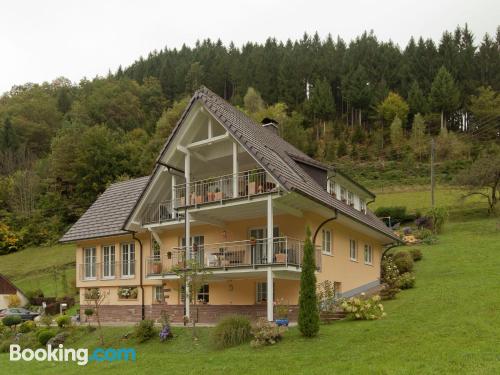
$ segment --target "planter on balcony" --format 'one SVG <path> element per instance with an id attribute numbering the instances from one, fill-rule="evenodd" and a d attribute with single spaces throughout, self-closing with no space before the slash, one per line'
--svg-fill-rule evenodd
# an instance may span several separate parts
<path id="1" fill-rule="evenodd" d="M 217 192 L 213 193 L 214 195 L 214 200 L 217 201 L 222 200 L 223 198 L 223 193 L 221 192 Z"/>
<path id="2" fill-rule="evenodd" d="M 256 190 L 256 182 L 253 181 L 248 183 L 248 194 L 251 195 L 255 195 L 257 191 Z"/>
<path id="3" fill-rule="evenodd" d="M 276 263 L 286 263 L 286 254 L 284 253 L 279 253 L 275 255 L 276 261 Z"/>
<path id="4" fill-rule="evenodd" d="M 212 202 L 213 201 L 217 199 L 215 199 L 215 195 L 216 193 L 214 192 L 208 192 L 207 195 L 207 200 L 208 202 Z"/>
<path id="5" fill-rule="evenodd" d="M 155 274 L 160 274 L 162 270 L 162 267 L 161 263 L 153 263 L 152 266 L 152 273 Z"/>

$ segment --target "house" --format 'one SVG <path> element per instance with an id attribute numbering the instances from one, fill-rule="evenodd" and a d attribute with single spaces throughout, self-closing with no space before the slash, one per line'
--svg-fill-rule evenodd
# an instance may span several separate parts
<path id="1" fill-rule="evenodd" d="M 4 309 L 9 307 L 9 301 L 12 296 L 17 296 L 21 305 L 15 307 L 21 307 L 26 305 L 29 301 L 23 292 L 18 288 L 4 275 L 0 274 L 0 310 Z"/>
<path id="2" fill-rule="evenodd" d="M 376 197 L 370 191 L 338 171 L 309 157 L 282 139 L 277 133 L 276 123 L 258 124 L 203 86 L 194 95 L 160 153 L 150 176 L 112 184 L 63 237 L 61 242 L 76 242 L 77 283 L 80 293 L 82 310 L 92 304 L 92 296 L 98 287 L 104 297 L 100 313 L 103 319 L 111 321 L 134 321 L 143 318 L 157 318 L 162 310 L 169 312 L 177 322 L 187 314 L 203 322 L 214 322 L 222 315 L 236 313 L 273 320 L 273 301 L 283 300 L 290 305 L 292 321 L 296 316 L 304 241 L 308 226 L 314 234 L 318 281 L 331 280 L 340 295 L 350 296 L 379 286 L 381 256 L 384 246 L 398 241 L 393 232 L 366 207 Z M 205 283 L 196 293 L 196 310 L 185 298 L 185 289 L 174 270 L 183 266 L 188 258 L 210 271 Z"/>

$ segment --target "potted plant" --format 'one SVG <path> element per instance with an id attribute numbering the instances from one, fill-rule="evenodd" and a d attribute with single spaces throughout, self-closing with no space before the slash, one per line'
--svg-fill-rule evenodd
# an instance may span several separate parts
<path id="1" fill-rule="evenodd" d="M 162 265 L 160 260 L 155 260 L 152 264 L 152 273 L 155 274 L 161 274 L 162 269 Z"/>
<path id="2" fill-rule="evenodd" d="M 257 171 L 255 170 L 253 170 L 249 172 L 248 179 L 248 194 L 251 195 L 255 195 L 257 192 Z"/>
<path id="3" fill-rule="evenodd" d="M 281 252 L 275 255 L 276 259 L 276 263 L 286 263 L 286 254 Z"/>
<path id="4" fill-rule="evenodd" d="M 250 243 L 252 246 L 256 245 L 257 242 L 255 237 L 251 236 L 253 237 L 250 237 Z"/>
<path id="5" fill-rule="evenodd" d="M 277 326 L 288 326 L 289 322 L 288 317 L 288 304 L 285 304 L 284 299 L 281 299 L 277 302 L 275 302 L 275 313 L 276 317 L 275 322 Z"/>
<path id="6" fill-rule="evenodd" d="M 214 196 L 214 199 L 215 201 L 222 200 L 223 196 L 222 197 L 222 193 L 219 188 L 220 187 L 216 187 L 214 194 L 213 192 Z"/>

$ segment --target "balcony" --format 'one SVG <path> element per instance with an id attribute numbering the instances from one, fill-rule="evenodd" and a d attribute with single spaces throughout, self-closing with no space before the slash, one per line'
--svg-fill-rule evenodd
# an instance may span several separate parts
<path id="1" fill-rule="evenodd" d="M 147 206 L 142 217 L 142 225 L 159 224 L 171 221 L 176 221 L 183 217 L 183 214 L 177 212 L 174 208 L 172 199 L 167 201 L 164 201 L 152 203 Z"/>
<path id="2" fill-rule="evenodd" d="M 221 270 L 229 270 L 239 268 L 256 268 L 260 266 L 268 265 L 299 268 L 302 266 L 304 241 L 299 240 L 288 237 L 276 237 L 272 239 L 273 241 L 273 253 L 271 261 L 268 261 L 267 246 L 268 239 L 245 240 L 241 241 L 215 243 L 202 246 L 191 246 L 191 259 L 194 259 L 206 269 Z M 146 258 L 146 276 L 159 276 L 167 274 L 173 274 L 176 269 L 182 269 L 185 265 L 185 261 L 186 247 L 174 249 L 165 256 Z M 317 246 L 315 250 L 316 266 L 319 271 L 321 267 L 321 250 Z"/>
<path id="3" fill-rule="evenodd" d="M 135 271 L 136 263 L 134 260 L 129 262 L 122 262 L 88 263 L 78 264 L 78 271 L 80 281 L 107 280 L 134 278 L 136 273 Z"/>
<path id="4" fill-rule="evenodd" d="M 278 186 L 263 169 L 257 169 L 241 172 L 235 175 L 231 174 L 201 180 L 193 181 L 188 184 L 181 184 L 174 186 L 175 207 L 195 206 L 217 202 L 221 203 L 230 200 L 242 198 L 248 198 L 278 191 Z M 187 201 L 185 197 L 189 197 Z"/>

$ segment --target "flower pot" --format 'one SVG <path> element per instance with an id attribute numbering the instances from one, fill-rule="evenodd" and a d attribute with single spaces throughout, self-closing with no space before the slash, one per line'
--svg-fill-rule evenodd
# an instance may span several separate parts
<path id="1" fill-rule="evenodd" d="M 207 201 L 209 202 L 211 202 L 217 199 L 215 199 L 215 194 L 217 193 L 212 192 L 208 192 L 207 195 Z"/>
<path id="2" fill-rule="evenodd" d="M 160 274 L 162 270 L 162 266 L 161 263 L 153 263 L 152 266 L 152 270 L 153 274 Z"/>
<path id="3" fill-rule="evenodd" d="M 201 195 L 197 195 L 195 198 L 195 202 L 196 204 L 200 204 L 203 203 L 203 196 Z"/>
<path id="4" fill-rule="evenodd" d="M 217 192 L 213 193 L 214 195 L 214 200 L 217 201 L 222 200 L 223 197 L 222 192 Z"/>
<path id="5" fill-rule="evenodd" d="M 256 182 L 252 181 L 254 182 L 249 182 L 248 185 L 248 194 L 251 195 L 255 195 L 256 193 Z"/>
<path id="6" fill-rule="evenodd" d="M 285 263 L 286 261 L 286 254 L 282 253 L 279 253 L 275 255 L 276 261 L 276 263 Z"/>
<path id="7" fill-rule="evenodd" d="M 286 326 L 286 328 L 289 324 L 289 322 L 288 318 L 278 318 L 280 319 L 276 319 L 275 322 L 277 326 Z"/>

